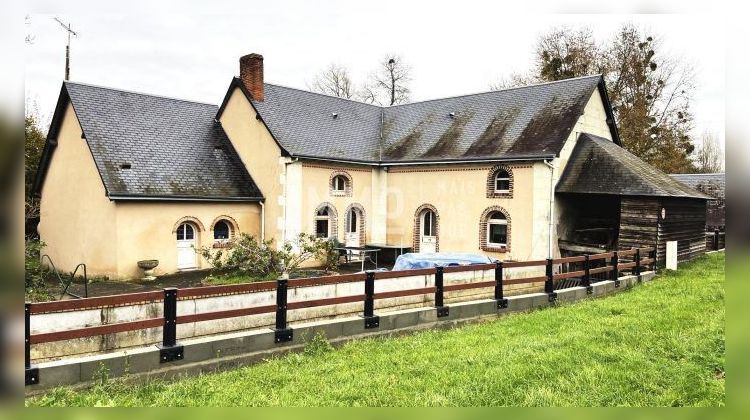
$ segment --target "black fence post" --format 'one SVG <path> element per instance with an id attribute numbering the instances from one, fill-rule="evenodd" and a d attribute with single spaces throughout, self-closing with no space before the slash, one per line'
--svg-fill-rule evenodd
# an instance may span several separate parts
<path id="1" fill-rule="evenodd" d="M 556 301 L 557 296 L 554 290 L 553 271 L 553 258 L 547 258 L 546 269 L 546 279 L 544 289 L 545 293 L 549 295 L 549 302 L 553 302 Z"/>
<path id="2" fill-rule="evenodd" d="M 635 264 L 636 262 L 635 269 L 635 273 L 637 277 L 637 280 L 640 281 L 641 279 L 641 258 L 640 249 L 636 247 L 635 254 Z"/>
<path id="3" fill-rule="evenodd" d="M 615 288 L 620 287 L 619 272 L 618 268 L 619 260 L 618 251 L 615 250 L 611 259 L 612 271 L 612 278 L 614 282 L 614 286 L 617 287 Z"/>
<path id="4" fill-rule="evenodd" d="M 164 288 L 163 311 L 164 324 L 163 327 L 163 337 L 162 342 L 158 347 L 160 350 L 160 363 L 164 363 L 183 359 L 184 355 L 183 346 L 179 345 L 176 340 L 177 312 L 177 288 Z"/>
<path id="5" fill-rule="evenodd" d="M 497 303 L 497 308 L 499 309 L 508 307 L 508 300 L 504 298 L 503 285 L 504 269 L 502 261 L 497 261 L 495 267 L 495 284 L 494 297 Z"/>
<path id="6" fill-rule="evenodd" d="M 379 316 L 374 316 L 374 271 L 369 270 L 366 272 L 365 287 L 364 319 L 365 321 L 365 329 L 379 328 Z"/>
<path id="7" fill-rule="evenodd" d="M 720 233 L 719 229 L 715 229 L 714 231 L 713 246 L 714 244 L 713 249 L 715 250 L 719 250 L 719 233 Z"/>
<path id="8" fill-rule="evenodd" d="M 587 253 L 584 257 L 584 267 L 583 286 L 586 287 L 586 294 L 593 294 L 593 286 L 591 285 L 590 264 L 590 257 Z"/>
<path id="9" fill-rule="evenodd" d="M 25 386 L 39 384 L 39 373 L 38 368 L 32 367 L 30 353 L 31 346 L 30 335 L 30 327 L 31 303 L 25 303 Z"/>
<path id="10" fill-rule="evenodd" d="M 435 286 L 436 290 L 435 295 L 435 302 L 437 317 L 444 317 L 449 315 L 449 307 L 444 305 L 444 267 L 440 266 L 436 266 L 435 279 Z"/>
<path id="11" fill-rule="evenodd" d="M 276 298 L 276 319 L 274 333 L 275 331 L 275 343 L 279 343 L 291 341 L 293 340 L 293 330 L 287 326 L 288 286 L 288 279 L 277 279 Z"/>

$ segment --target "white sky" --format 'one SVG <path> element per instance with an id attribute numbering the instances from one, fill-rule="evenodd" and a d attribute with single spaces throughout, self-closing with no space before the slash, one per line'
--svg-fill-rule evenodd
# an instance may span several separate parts
<path id="1" fill-rule="evenodd" d="M 302 2 L 244 2 L 229 6 L 207 7 L 208 2 L 198 3 L 204 10 L 197 12 L 185 0 L 177 7 L 127 15 L 127 4 L 103 14 L 81 6 L 73 10 L 56 10 L 39 6 L 31 9 L 31 21 L 24 29 L 35 37 L 32 45 L 25 46 L 25 89 L 27 100 L 35 101 L 42 116 L 50 119 L 63 77 L 66 34 L 51 17 L 58 16 L 81 34 L 72 42 L 71 77 L 73 81 L 219 104 L 233 75 L 238 74 L 238 57 L 254 51 L 265 56 L 265 77 L 268 82 L 305 89 L 315 73 L 334 61 L 348 67 L 356 82 L 363 81 L 386 52 L 400 53 L 412 68 L 412 101 L 484 91 L 501 77 L 530 68 L 537 36 L 558 25 L 589 26 L 601 42 L 613 35 L 621 23 L 630 21 L 662 38 L 665 50 L 694 64 L 696 73 L 693 109 L 697 135 L 707 129 L 715 132 L 724 143 L 725 98 L 724 17 L 709 14 L 639 15 L 516 14 L 503 9 L 503 2 L 485 3 L 476 8 L 471 1 L 432 2 L 380 1 L 363 4 L 352 1 Z M 201 13 L 215 11 L 232 14 Z"/>

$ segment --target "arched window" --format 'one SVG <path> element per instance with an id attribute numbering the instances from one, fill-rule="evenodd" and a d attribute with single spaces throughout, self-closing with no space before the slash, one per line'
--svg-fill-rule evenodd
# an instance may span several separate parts
<path id="1" fill-rule="evenodd" d="M 507 211 L 501 207 L 497 206 L 488 207 L 482 214 L 479 223 L 479 248 L 485 251 L 494 252 L 510 252 L 511 227 L 511 219 Z"/>
<path id="2" fill-rule="evenodd" d="M 224 242 L 228 241 L 231 237 L 231 230 L 230 226 L 228 222 L 224 220 L 219 220 L 214 224 L 213 228 L 214 236 L 214 240 L 218 242 Z"/>
<path id="3" fill-rule="evenodd" d="M 336 192 L 345 193 L 346 191 L 347 183 L 347 179 L 342 175 L 338 175 L 332 178 L 332 190 Z"/>
<path id="4" fill-rule="evenodd" d="M 487 198 L 512 198 L 513 192 L 513 174 L 512 169 L 504 165 L 499 165 L 490 169 L 487 180 Z"/>
<path id="5" fill-rule="evenodd" d="M 315 233 L 316 237 L 321 238 L 328 238 L 331 236 L 330 215 L 330 210 L 327 206 L 320 209 L 316 212 L 315 219 Z"/>
<path id="6" fill-rule="evenodd" d="M 414 217 L 414 225 L 413 252 L 422 253 L 426 253 L 439 252 L 439 215 L 437 210 L 432 204 L 423 204 L 417 208 Z"/>
<path id="7" fill-rule="evenodd" d="M 188 223 L 183 223 L 176 229 L 176 239 L 179 241 L 190 241 L 195 239 L 195 234 L 194 229 L 192 225 Z"/>
<path id="8" fill-rule="evenodd" d="M 510 190 L 510 175 L 507 170 L 501 169 L 496 172 L 494 183 L 494 189 L 495 193 L 508 193 Z"/>
<path id="9" fill-rule="evenodd" d="M 487 223 L 487 244 L 491 247 L 503 247 L 507 246 L 507 220 L 501 212 L 495 211 L 489 215 Z"/>
<path id="10" fill-rule="evenodd" d="M 331 173 L 329 181 L 329 189 L 330 195 L 335 196 L 345 196 L 352 197 L 352 179 L 351 175 L 347 172 L 338 170 Z"/>
<path id="11" fill-rule="evenodd" d="M 434 212 L 430 210 L 424 210 L 422 217 L 422 231 L 423 229 L 422 236 L 435 236 L 435 226 L 436 228 L 435 221 L 436 217 Z"/>

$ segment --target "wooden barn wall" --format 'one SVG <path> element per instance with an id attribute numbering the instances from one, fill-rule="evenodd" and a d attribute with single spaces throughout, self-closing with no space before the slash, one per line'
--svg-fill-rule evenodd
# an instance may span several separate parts
<path id="1" fill-rule="evenodd" d="M 693 199 L 664 199 L 660 202 L 667 216 L 663 219 L 659 216 L 657 254 L 659 263 L 665 261 L 666 251 L 666 241 L 678 241 L 678 261 L 686 261 L 704 254 L 706 250 L 705 230 L 706 222 L 706 201 Z"/>
<path id="2" fill-rule="evenodd" d="M 658 238 L 658 216 L 660 209 L 660 204 L 658 199 L 637 197 L 622 197 L 620 201 L 620 221 L 618 241 L 618 249 L 629 249 L 635 247 L 643 247 L 656 245 Z"/>

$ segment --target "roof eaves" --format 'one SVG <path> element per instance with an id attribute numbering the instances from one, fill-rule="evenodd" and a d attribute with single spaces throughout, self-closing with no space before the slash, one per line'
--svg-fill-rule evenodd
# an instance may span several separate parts
<path id="1" fill-rule="evenodd" d="M 110 195 L 109 199 L 113 201 L 200 201 L 204 202 L 208 201 L 213 202 L 265 202 L 265 197 L 222 197 L 200 196 L 181 196 L 177 195 L 173 196 L 158 196 L 136 195 L 119 194 L 117 195 Z"/>

